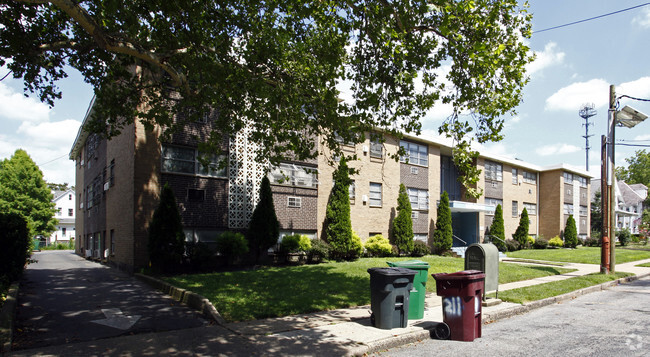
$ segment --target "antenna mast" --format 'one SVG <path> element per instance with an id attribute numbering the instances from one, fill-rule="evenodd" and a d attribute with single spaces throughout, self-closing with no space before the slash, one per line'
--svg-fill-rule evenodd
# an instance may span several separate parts
<path id="1" fill-rule="evenodd" d="M 579 115 L 585 120 L 585 124 L 581 124 L 585 127 L 585 135 L 581 136 L 586 140 L 585 152 L 586 150 L 586 171 L 589 171 L 589 151 L 591 147 L 589 145 L 589 137 L 592 137 L 594 135 L 589 135 L 589 125 L 594 126 L 593 122 L 589 122 L 589 118 L 595 116 L 597 113 L 595 109 L 595 105 L 592 103 L 584 103 L 579 111 Z"/>

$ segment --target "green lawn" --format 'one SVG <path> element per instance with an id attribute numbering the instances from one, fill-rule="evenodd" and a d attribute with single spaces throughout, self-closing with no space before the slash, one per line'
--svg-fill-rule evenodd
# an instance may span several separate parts
<path id="1" fill-rule="evenodd" d="M 176 286 L 190 290 L 208 298 L 227 321 L 239 321 L 297 314 L 370 304 L 369 277 L 367 269 L 373 267 L 386 267 L 386 261 L 408 260 L 412 258 L 364 258 L 353 262 L 329 262 L 321 264 L 285 267 L 269 267 L 256 270 L 186 275 L 164 278 L 164 280 Z M 554 267 L 526 266 L 518 264 L 501 263 L 499 282 L 504 283 L 563 273 L 571 270 Z M 418 258 L 430 264 L 429 273 L 452 272 L 463 270 L 465 260 L 457 258 L 433 256 Z M 429 276 L 426 291 L 435 292 L 435 281 Z"/>
<path id="2" fill-rule="evenodd" d="M 560 295 L 584 288 L 632 275 L 628 273 L 617 272 L 616 274 L 612 275 L 598 274 L 594 274 L 578 277 L 521 288 L 499 292 L 498 296 L 501 300 L 516 303 L 524 303 Z M 494 293 L 488 295 L 494 297 Z"/>
<path id="3" fill-rule="evenodd" d="M 540 260 L 593 264 L 600 264 L 601 254 L 601 247 L 579 247 L 575 249 L 566 249 L 522 250 L 514 252 L 510 252 L 506 253 L 508 257 L 516 258 Z M 646 259 L 650 259 L 650 251 L 625 249 L 617 246 L 616 251 L 616 262 L 617 264 Z"/>

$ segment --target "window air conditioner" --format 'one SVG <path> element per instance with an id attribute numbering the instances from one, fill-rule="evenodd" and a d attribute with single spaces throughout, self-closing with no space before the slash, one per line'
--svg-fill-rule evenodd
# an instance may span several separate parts
<path id="1" fill-rule="evenodd" d="M 368 153 L 369 149 L 370 148 L 366 145 L 363 145 L 363 153 L 366 154 Z"/>
<path id="2" fill-rule="evenodd" d="M 109 182 L 105 182 L 103 187 L 104 189 L 104 191 L 107 191 L 108 190 L 110 186 Z"/>
<path id="3" fill-rule="evenodd" d="M 362 200 L 364 204 L 368 202 L 368 196 L 366 195 L 362 195 Z"/>

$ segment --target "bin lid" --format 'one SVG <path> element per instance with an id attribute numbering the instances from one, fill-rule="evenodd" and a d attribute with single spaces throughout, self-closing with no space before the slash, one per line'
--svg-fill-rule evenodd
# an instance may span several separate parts
<path id="1" fill-rule="evenodd" d="M 372 275 L 398 276 L 414 276 L 418 273 L 415 271 L 410 269 L 399 267 L 377 267 L 373 268 L 369 268 L 367 271 Z"/>
<path id="2" fill-rule="evenodd" d="M 427 262 L 419 260 L 408 260 L 404 261 L 399 261 L 391 262 L 387 261 L 386 263 L 391 267 L 401 267 L 419 269 L 428 269 L 430 266 Z"/>
<path id="3" fill-rule="evenodd" d="M 484 279 L 486 274 L 481 271 L 477 270 L 464 270 L 466 271 L 461 271 L 453 273 L 444 273 L 432 274 L 432 277 L 437 280 L 439 279 L 450 280 L 463 280 L 480 279 Z"/>

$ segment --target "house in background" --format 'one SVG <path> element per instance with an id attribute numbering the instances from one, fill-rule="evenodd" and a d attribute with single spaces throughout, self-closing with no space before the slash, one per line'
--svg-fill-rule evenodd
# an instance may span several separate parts
<path id="1" fill-rule="evenodd" d="M 627 229 L 633 234 L 638 234 L 644 209 L 649 207 L 643 207 L 643 203 L 648 194 L 648 188 L 642 184 L 633 184 L 629 185 L 623 181 L 616 181 L 615 192 L 617 205 L 615 210 L 616 220 L 616 230 Z M 601 179 L 592 180 L 593 193 L 594 195 L 601 190 Z"/>
<path id="2" fill-rule="evenodd" d="M 76 203 L 75 190 L 71 188 L 64 191 L 52 191 L 54 197 L 53 201 L 56 206 L 56 210 L 55 217 L 58 221 L 57 230 L 51 234 L 47 243 L 47 244 L 68 243 L 70 240 L 75 238 Z"/>

